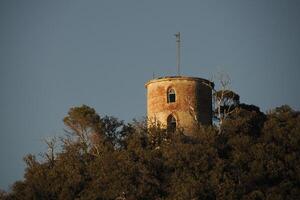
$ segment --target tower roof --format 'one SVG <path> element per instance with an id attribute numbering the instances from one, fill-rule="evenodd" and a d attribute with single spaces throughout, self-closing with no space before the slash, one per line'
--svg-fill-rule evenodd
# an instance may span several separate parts
<path id="1" fill-rule="evenodd" d="M 201 78 L 197 77 L 180 76 L 166 76 L 162 77 L 159 77 L 148 81 L 145 85 L 146 89 L 148 85 L 152 83 L 165 81 L 180 80 L 186 80 L 195 81 L 204 82 L 204 83 L 212 86 L 213 87 L 214 87 L 214 83 L 206 79 Z"/>

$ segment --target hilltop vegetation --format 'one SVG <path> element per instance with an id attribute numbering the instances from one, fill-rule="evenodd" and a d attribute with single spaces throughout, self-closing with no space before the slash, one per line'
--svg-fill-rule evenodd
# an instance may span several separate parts
<path id="1" fill-rule="evenodd" d="M 169 200 L 224 199 L 261 200 L 300 199 L 300 114 L 286 105 L 275 109 L 266 114 L 260 112 L 257 107 L 245 105 L 237 107 L 230 114 L 222 124 L 221 130 L 215 127 L 200 127 L 196 132 L 194 137 L 186 137 L 183 132 L 169 133 L 157 127 L 147 129 L 144 122 L 135 122 L 127 124 L 113 117 L 99 116 L 91 107 L 83 106 L 71 108 L 64 120 L 68 134 L 61 138 L 48 141 L 49 151 L 44 153 L 42 158 L 31 155 L 25 156 L 26 168 L 23 180 L 15 182 L 9 193 L 1 192 L 1 199 L 65 199 L 86 199 L 113 200 L 117 199 L 138 200 Z"/>

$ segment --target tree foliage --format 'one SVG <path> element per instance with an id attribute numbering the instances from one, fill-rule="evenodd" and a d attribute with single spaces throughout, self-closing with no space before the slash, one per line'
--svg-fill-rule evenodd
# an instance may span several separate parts
<path id="1" fill-rule="evenodd" d="M 127 124 L 113 117 L 101 117 L 91 108 L 84 105 L 79 107 L 71 108 L 64 120 L 68 134 L 60 140 L 54 140 L 49 143 L 52 148 L 59 145 L 59 150 L 51 151 L 51 155 L 40 159 L 30 154 L 24 158 L 26 165 L 24 180 L 15 182 L 8 193 L 0 191 L 0 199 L 63 199 L 136 200 L 167 200 L 212 199 L 225 200 L 231 199 L 252 200 L 300 199 L 300 113 L 287 106 L 283 106 L 275 109 L 266 114 L 260 112 L 258 107 L 251 105 L 241 104 L 223 121 L 221 135 L 216 127 L 200 127 L 193 137 L 186 137 L 183 132 L 169 133 L 162 129 L 156 128 L 147 129 L 145 124 L 137 122 Z M 52 145 L 55 141 L 60 142 L 56 145 Z"/>

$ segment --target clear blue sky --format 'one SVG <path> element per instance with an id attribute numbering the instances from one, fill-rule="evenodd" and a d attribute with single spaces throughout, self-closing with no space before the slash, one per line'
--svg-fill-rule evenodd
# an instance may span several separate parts
<path id="1" fill-rule="evenodd" d="M 134 118 L 145 116 L 146 103 L 144 83 L 152 77 L 153 72 L 158 76 L 175 75 L 176 69 L 174 33 L 180 31 L 182 35 L 182 71 L 184 75 L 209 78 L 218 71 L 224 71 L 231 75 L 232 89 L 239 93 L 243 102 L 257 105 L 264 111 L 287 103 L 295 109 L 300 110 L 299 76 L 300 68 L 300 1 L 294 0 L 218 0 L 170 1 L 158 0 L 110 0 L 30 1 L 2 0 L 0 4 L 0 121 L 1 128 L 0 143 L 0 188 L 8 189 L 11 184 L 23 176 L 24 164 L 21 158 L 28 153 L 37 154 L 46 150 L 46 145 L 42 142 L 43 138 L 63 135 L 63 125 L 62 120 L 70 107 L 86 104 L 96 109 L 100 115 L 112 115 L 129 122 Z"/>

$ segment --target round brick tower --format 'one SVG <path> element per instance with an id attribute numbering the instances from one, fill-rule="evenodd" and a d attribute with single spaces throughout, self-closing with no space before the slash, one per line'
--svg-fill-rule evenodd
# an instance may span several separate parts
<path id="1" fill-rule="evenodd" d="M 148 81 L 145 85 L 147 92 L 147 108 L 148 126 L 160 124 L 165 128 L 166 128 L 170 131 L 174 131 L 175 129 L 182 128 L 186 134 L 192 134 L 199 124 L 208 125 L 212 124 L 212 89 L 208 85 L 213 87 L 213 83 L 205 79 L 195 77 L 175 76 L 168 76 L 155 79 Z"/>

